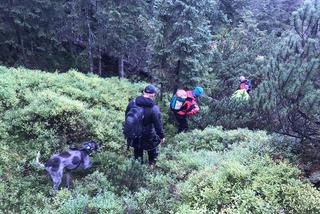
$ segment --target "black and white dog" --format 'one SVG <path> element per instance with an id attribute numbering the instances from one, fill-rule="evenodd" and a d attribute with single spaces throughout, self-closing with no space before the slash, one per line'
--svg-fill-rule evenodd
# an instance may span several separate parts
<path id="1" fill-rule="evenodd" d="M 59 154 L 55 154 L 48 160 L 46 164 L 43 164 L 39 162 L 40 156 L 39 151 L 36 158 L 36 164 L 41 168 L 45 169 L 48 173 L 52 180 L 53 184 L 52 191 L 55 192 L 61 184 L 63 176 L 64 169 L 66 169 L 66 186 L 69 190 L 70 186 L 70 175 L 71 171 L 80 168 L 85 170 L 90 168 L 92 164 L 89 156 L 91 152 L 98 149 L 98 144 L 93 141 L 83 142 L 81 149 L 71 149 L 67 151 L 63 152 Z"/>

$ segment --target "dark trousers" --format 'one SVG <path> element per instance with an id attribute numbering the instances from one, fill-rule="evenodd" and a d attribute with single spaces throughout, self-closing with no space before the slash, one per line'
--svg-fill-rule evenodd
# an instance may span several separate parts
<path id="1" fill-rule="evenodd" d="M 151 165 L 156 163 L 156 159 L 158 155 L 158 153 L 157 148 L 153 148 L 155 149 L 147 150 L 149 162 L 150 166 Z M 138 160 L 143 164 L 143 154 L 144 150 L 140 147 L 134 147 L 134 158 Z"/>
<path id="2" fill-rule="evenodd" d="M 188 124 L 187 117 L 188 116 L 184 115 L 183 116 L 176 113 L 174 114 L 178 125 L 178 133 L 184 132 L 188 130 Z"/>

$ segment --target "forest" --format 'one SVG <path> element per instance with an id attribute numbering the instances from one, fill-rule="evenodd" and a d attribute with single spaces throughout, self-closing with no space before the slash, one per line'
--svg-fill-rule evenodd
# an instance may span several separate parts
<path id="1" fill-rule="evenodd" d="M 0 158 L 0 213 L 112 213 L 141 214 L 167 213 L 190 214 L 221 213 L 320 213 L 320 0 L 314 0 L 69 0 L 30 0 L 26 1 L 2 0 L 0 6 L 0 141 L 2 147 Z M 154 102 L 160 107 L 166 137 L 166 141 L 159 146 L 159 154 L 155 169 L 132 159 L 132 148 L 128 149 L 123 131 L 126 109 L 129 101 L 136 98 L 150 82 L 159 90 Z M 53 154 L 62 152 L 87 140 L 94 140 L 100 143 L 100 149 L 92 154 L 93 167 L 86 171 L 80 171 L 72 174 L 72 188 L 66 190 L 64 182 L 55 194 L 49 193 L 52 185 L 46 172 L 36 167 L 36 154 L 41 152 L 41 161 L 45 163 Z M 189 131 L 178 133 L 174 115 L 170 108 L 172 95 L 179 89 L 191 90 L 200 85 L 205 93 L 197 99 L 200 111 L 189 119 Z M 252 84 L 252 90 L 246 99 L 236 97 L 240 76 L 245 76 Z"/>

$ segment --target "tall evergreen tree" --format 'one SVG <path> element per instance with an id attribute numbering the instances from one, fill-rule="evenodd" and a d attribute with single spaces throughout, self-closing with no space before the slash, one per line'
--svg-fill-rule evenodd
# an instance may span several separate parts
<path id="1" fill-rule="evenodd" d="M 268 31 L 269 33 L 274 32 L 277 36 L 281 36 L 283 32 L 290 29 L 290 20 L 292 12 L 296 10 L 300 7 L 304 0 L 297 0 L 293 1 L 289 0 L 261 0 L 259 1 L 254 1 L 251 3 L 250 10 L 252 11 L 253 17 L 257 20 L 259 29 Z"/>
<path id="2" fill-rule="evenodd" d="M 153 44 L 153 50 L 151 66 L 152 70 L 156 72 L 158 78 L 169 86 L 175 88 L 184 86 L 191 87 L 197 83 L 208 84 L 210 79 L 212 78 L 210 64 L 213 54 L 211 46 L 212 38 L 204 8 L 211 5 L 211 1 L 173 0 L 157 0 L 155 3 L 155 17 L 152 24 L 155 30 L 155 34 Z"/>
<path id="3" fill-rule="evenodd" d="M 138 66 L 139 60 L 141 61 L 140 56 L 146 61 L 146 57 L 147 55 L 146 51 L 146 47 L 148 43 L 148 39 L 145 33 L 143 24 L 143 20 L 149 19 L 148 8 L 150 3 L 143 0 L 119 0 L 117 1 L 112 1 L 105 9 L 107 14 L 106 33 L 105 35 L 107 39 L 105 42 L 107 49 L 107 51 L 118 59 L 118 71 L 119 77 L 123 78 L 125 76 L 124 65 L 129 64 L 132 66 Z M 145 64 L 141 66 L 141 70 L 142 68 L 147 64 Z"/>
<path id="4" fill-rule="evenodd" d="M 278 40 L 271 35 L 266 34 L 266 32 L 260 31 L 257 27 L 257 23 L 253 18 L 249 18 L 237 27 L 230 30 L 226 30 L 215 37 L 215 47 L 220 57 L 216 60 L 212 62 L 212 67 L 214 67 L 217 78 L 219 81 L 219 87 L 216 87 L 213 91 L 213 96 L 219 99 L 227 95 L 228 96 L 238 89 L 239 85 L 239 79 L 240 75 L 243 75 L 249 79 L 251 79 L 254 86 L 258 85 L 261 82 L 263 73 L 262 69 L 265 65 L 273 47 L 278 43 Z"/>
<path id="5" fill-rule="evenodd" d="M 0 5 L 0 61 L 4 64 L 10 66 L 16 66 L 21 65 L 33 68 L 51 69 L 51 67 L 60 68 L 60 64 L 64 64 L 66 53 L 62 43 L 59 41 L 55 30 L 60 27 L 63 16 L 62 9 L 62 0 L 54 1 L 33 0 L 27 1 L 21 1 L 3 0 Z"/>
<path id="6" fill-rule="evenodd" d="M 248 12 L 250 8 L 249 7 L 252 2 L 256 3 L 256 1 L 248 0 L 217 0 L 217 3 L 219 8 L 226 16 L 228 20 L 228 24 L 229 24 L 234 27 L 237 27 L 240 23 L 244 21 L 244 17 L 246 16 L 247 10 Z"/>
<path id="7" fill-rule="evenodd" d="M 320 6 L 317 0 L 305 4 L 302 8 L 295 12 L 293 16 L 294 26 L 293 31 L 284 41 L 273 58 L 272 58 L 266 71 L 265 81 L 261 85 L 259 89 L 257 105 L 265 123 L 262 124 L 274 131 L 298 137 L 320 141 L 320 80 Z"/>
<path id="8" fill-rule="evenodd" d="M 143 27 L 140 19 L 148 19 L 147 9 L 149 4 L 144 1 L 118 1 L 112 0 L 108 1 L 96 0 L 84 0 L 80 1 L 68 1 L 65 5 L 68 14 L 64 31 L 61 35 L 68 41 L 78 46 L 82 47 L 81 55 L 86 57 L 89 72 L 102 74 L 102 55 L 105 54 L 118 60 L 118 73 L 120 77 L 124 77 L 125 73 L 125 65 L 130 65 L 130 67 L 140 66 L 139 62 L 141 55 L 145 54 L 148 38 L 145 36 Z"/>

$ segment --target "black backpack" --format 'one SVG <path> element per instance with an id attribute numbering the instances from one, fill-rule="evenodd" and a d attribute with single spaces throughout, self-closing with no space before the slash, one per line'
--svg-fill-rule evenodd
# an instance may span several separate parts
<path id="1" fill-rule="evenodd" d="M 130 109 L 127 114 L 125 120 L 123 132 L 126 139 L 127 139 L 128 145 L 126 146 L 134 146 L 133 144 L 134 142 L 138 142 L 142 136 L 143 130 L 144 109 L 143 107 L 140 107 L 136 105 L 135 100 L 134 102 L 133 100 L 134 104 Z"/>

